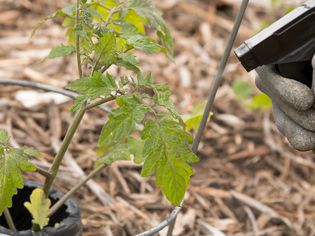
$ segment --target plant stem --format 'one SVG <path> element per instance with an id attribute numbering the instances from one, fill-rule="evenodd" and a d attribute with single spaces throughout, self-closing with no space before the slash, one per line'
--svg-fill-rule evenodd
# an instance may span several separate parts
<path id="1" fill-rule="evenodd" d="M 18 231 L 17 230 L 14 223 L 11 215 L 8 208 L 5 208 L 3 212 L 7 223 L 10 229 L 14 231 Z"/>
<path id="2" fill-rule="evenodd" d="M 90 104 L 87 105 L 85 109 L 88 110 L 89 110 L 102 104 L 113 100 L 117 97 L 113 96 L 112 97 L 108 97 L 99 99 Z"/>
<path id="3" fill-rule="evenodd" d="M 47 178 L 50 178 L 51 174 L 50 172 L 38 166 L 36 166 L 36 172 L 37 172 Z"/>
<path id="4" fill-rule="evenodd" d="M 102 166 L 95 169 L 91 172 L 90 172 L 88 176 L 87 176 L 83 179 L 69 191 L 57 202 L 55 203 L 49 211 L 49 216 L 52 216 L 67 200 L 81 187 L 89 180 L 97 174 L 104 168 L 107 166 L 105 165 Z"/>
<path id="5" fill-rule="evenodd" d="M 72 123 L 67 131 L 66 135 L 62 143 L 61 147 L 59 151 L 55 157 L 54 161 L 50 169 L 51 176 L 50 177 L 46 179 L 43 189 L 46 195 L 47 196 L 54 180 L 56 177 L 62 160 L 77 129 L 85 113 L 86 109 L 85 105 L 81 107 L 81 108 L 76 114 L 72 122 Z"/>
<path id="6" fill-rule="evenodd" d="M 109 13 L 105 21 L 105 22 L 104 26 L 107 27 L 110 22 L 111 17 L 120 10 L 116 9 L 118 8 L 112 8 Z"/>
<path id="7" fill-rule="evenodd" d="M 76 45 L 77 63 L 79 74 L 80 79 L 83 76 L 81 60 L 80 45 L 80 37 L 76 32 Z M 79 27 L 80 19 L 80 1 L 82 0 L 77 0 L 76 5 L 76 19 L 75 21 L 76 29 L 80 28 Z"/>
<path id="8" fill-rule="evenodd" d="M 28 87 L 36 89 L 39 89 L 56 93 L 61 94 L 74 99 L 75 98 L 79 95 L 78 94 L 67 90 L 58 88 L 48 85 L 40 83 L 38 83 L 30 81 L 15 80 L 7 79 L 0 79 L 0 84 L 10 85 L 16 85 L 24 87 Z M 97 107 L 105 112 L 111 112 L 111 109 L 107 107 L 101 106 Z"/>

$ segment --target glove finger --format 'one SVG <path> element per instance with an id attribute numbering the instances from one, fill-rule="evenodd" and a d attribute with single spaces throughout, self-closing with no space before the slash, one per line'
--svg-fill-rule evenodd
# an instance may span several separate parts
<path id="1" fill-rule="evenodd" d="M 276 72 L 272 66 L 262 66 L 255 69 L 264 84 L 271 91 L 283 101 L 297 110 L 304 111 L 308 109 L 313 105 L 314 99 L 314 95 L 311 89 L 302 83 L 295 80 L 289 79 L 281 76 Z"/>
<path id="2" fill-rule="evenodd" d="M 305 111 L 299 111 L 295 109 L 291 106 L 284 102 L 277 96 L 276 97 L 272 91 L 271 91 L 269 87 L 266 87 L 265 82 L 264 84 L 260 78 L 261 77 L 257 77 L 255 81 L 258 88 L 265 93 L 272 99 L 273 103 L 274 104 L 281 109 L 281 111 L 285 113 L 288 117 L 303 128 L 310 131 L 315 131 L 315 110 L 311 108 Z"/>
<path id="3" fill-rule="evenodd" d="M 288 140 L 291 145 L 296 149 L 300 151 L 306 151 L 313 150 L 315 147 L 315 133 L 302 128 L 302 127 L 297 124 L 288 117 L 286 115 L 277 105 L 274 105 L 273 108 L 275 121 L 276 125 L 279 130 Z"/>
<path id="4" fill-rule="evenodd" d="M 312 79 L 312 86 L 313 94 L 315 94 L 315 53 L 312 59 L 312 66 L 313 70 Z"/>

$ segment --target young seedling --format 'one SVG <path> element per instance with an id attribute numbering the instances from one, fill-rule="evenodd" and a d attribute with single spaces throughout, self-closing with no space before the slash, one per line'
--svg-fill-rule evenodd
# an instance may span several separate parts
<path id="1" fill-rule="evenodd" d="M 166 83 L 154 83 L 151 73 L 142 74 L 140 62 L 133 53 L 137 50 L 149 53 L 163 53 L 172 60 L 173 54 L 173 40 L 169 29 L 159 12 L 149 0 L 77 0 L 75 4 L 70 4 L 48 16 L 37 28 L 48 19 L 63 18 L 63 26 L 67 29 L 66 34 L 69 42 L 52 49 L 47 58 L 63 57 L 76 53 L 79 78 L 70 83 L 66 88 L 79 94 L 70 110 L 75 113 L 73 120 L 66 133 L 60 149 L 56 155 L 49 172 L 45 174 L 46 179 L 42 189 L 35 189 L 30 197 L 30 202 L 26 202 L 25 206 L 32 215 L 33 231 L 38 231 L 47 226 L 49 219 L 62 205 L 69 198 L 86 182 L 106 167 L 118 160 L 132 160 L 136 163 L 143 164 L 141 173 L 143 177 L 155 175 L 156 184 L 169 201 L 175 205 L 179 205 L 183 198 L 193 171 L 189 164 L 197 162 L 198 158 L 189 147 L 192 142 L 192 137 L 185 129 L 185 124 L 175 107 L 170 98 L 171 94 Z M 59 167 L 73 137 L 78 128 L 85 113 L 97 106 L 113 101 L 117 106 L 109 115 L 99 136 L 97 153 L 100 157 L 95 164 L 95 168 L 88 176 L 75 186 L 56 203 L 51 206 L 48 196 L 50 190 L 58 173 Z M 37 168 L 29 162 L 27 156 L 38 156 L 34 149 L 26 148 L 16 149 L 8 146 L 9 138 L 5 131 L 0 131 L 0 214 L 5 213 L 8 224 L 14 230 L 14 224 L 10 216 L 8 208 L 12 205 L 12 198 L 23 185 L 21 171 L 33 171 Z M 125 76 L 115 77 L 107 71 L 113 65 L 133 72 L 133 76 Z M 157 32 L 154 37 L 150 36 L 153 32 Z"/>

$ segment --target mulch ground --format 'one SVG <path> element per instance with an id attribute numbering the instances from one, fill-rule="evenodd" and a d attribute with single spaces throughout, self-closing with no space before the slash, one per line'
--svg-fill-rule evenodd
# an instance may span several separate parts
<path id="1" fill-rule="evenodd" d="M 315 182 L 313 152 L 302 153 L 292 150 L 284 139 L 280 136 L 273 123 L 271 111 L 254 111 L 248 109 L 236 99 L 231 86 L 233 79 L 240 78 L 253 85 L 254 73 L 247 74 L 232 54 L 224 78 L 224 82 L 219 90 L 213 111 L 214 115 L 208 125 L 198 153 L 202 161 L 194 166 L 194 174 L 186 197 L 186 201 L 175 226 L 174 235 L 196 236 L 209 235 L 257 236 L 262 235 L 315 235 Z M 161 55 L 150 56 L 139 53 L 145 71 L 152 71 L 156 81 L 167 81 L 173 93 L 173 99 L 181 113 L 186 113 L 206 99 L 241 0 L 201 0 L 195 1 L 173 0 L 155 1 L 170 25 L 175 39 L 175 64 L 169 62 Z M 99 235 L 117 236 L 134 235 L 155 226 L 173 209 L 154 185 L 152 179 L 145 179 L 140 176 L 141 167 L 128 162 L 121 161 L 110 166 L 79 191 L 75 196 L 81 207 L 84 227 L 84 236 Z M 32 40 L 29 34 L 38 21 L 58 7 L 63 5 L 62 1 L 28 0 L 1 0 L 0 8 L 0 79 L 15 79 L 46 83 L 58 87 L 63 87 L 70 81 L 76 78 L 77 71 L 74 58 L 42 60 L 49 52 L 50 48 L 64 42 L 64 30 L 55 22 L 48 23 Z M 73 116 L 69 111 L 71 100 L 43 92 L 15 86 L 0 85 L 0 127 L 9 130 L 12 145 L 26 145 L 33 146 L 45 153 L 41 158 L 32 161 L 45 168 L 49 166 Z M 64 192 L 91 170 L 97 157 L 95 153 L 97 138 L 107 116 L 105 112 L 95 109 L 84 117 L 83 124 L 76 135 L 67 154 L 56 183 L 57 187 Z M 252 35 L 264 25 L 284 13 L 286 6 L 271 7 L 268 1 L 252 1 L 237 39 L 236 46 Z M 37 179 L 42 177 L 35 173 L 25 175 L 29 179 Z M 165 229 L 160 235 L 166 235 Z M 287 5 L 294 1 L 286 1 Z M 119 73 L 113 69 L 112 73 Z"/>

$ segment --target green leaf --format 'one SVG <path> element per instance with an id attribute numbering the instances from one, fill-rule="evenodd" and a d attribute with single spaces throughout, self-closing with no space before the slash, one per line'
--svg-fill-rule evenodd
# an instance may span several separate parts
<path id="1" fill-rule="evenodd" d="M 188 185 L 190 177 L 192 174 L 192 170 L 188 163 L 195 163 L 200 159 L 189 149 L 188 144 L 192 142 L 192 138 L 189 133 L 185 132 L 182 126 L 178 122 L 166 118 L 158 122 L 150 120 L 146 123 L 141 137 L 145 140 L 144 149 L 144 156 L 145 160 L 142 172 L 142 176 L 149 176 L 155 173 L 156 175 L 156 183 L 158 187 L 160 187 L 163 193 L 167 198 L 171 202 L 175 205 L 179 205 L 183 198 Z"/>
<path id="2" fill-rule="evenodd" d="M 125 23 L 123 25 L 122 23 L 122 28 L 121 37 L 125 38 L 128 42 L 130 44 L 136 49 L 149 53 L 153 53 L 160 52 L 161 48 L 159 44 L 157 44 L 155 40 L 142 34 L 138 33 L 137 28 L 132 25 Z"/>
<path id="3" fill-rule="evenodd" d="M 130 153 L 129 148 L 127 144 L 119 144 L 121 143 L 117 144 L 108 150 L 107 154 L 96 161 L 95 166 L 97 168 L 103 165 L 110 165 L 114 162 L 120 160 L 130 160 Z"/>
<path id="4" fill-rule="evenodd" d="M 57 47 L 52 49 L 47 57 L 50 58 L 54 58 L 67 56 L 71 54 L 76 51 L 75 47 L 71 45 L 61 45 Z"/>
<path id="5" fill-rule="evenodd" d="M 29 162 L 27 157 L 23 153 L 20 149 L 0 147 L 0 216 L 5 208 L 10 208 L 12 205 L 12 197 L 17 193 L 17 189 L 22 189 L 24 185 L 23 184 L 23 180 L 21 171 L 35 171 L 36 167 Z"/>
<path id="6" fill-rule="evenodd" d="M 147 21 L 149 25 L 151 25 L 157 29 L 157 33 L 160 39 L 162 44 L 165 47 L 166 53 L 171 59 L 173 56 L 173 41 L 171 33 L 169 29 L 161 15 L 161 14 L 152 4 L 150 0 L 131 0 L 129 3 L 129 7 L 130 9 L 135 11 L 139 16 L 143 17 Z"/>
<path id="7" fill-rule="evenodd" d="M 101 96 L 105 96 L 106 97 L 111 95 L 111 92 L 115 91 L 117 88 L 115 81 L 115 79 L 109 74 L 103 75 L 99 72 L 95 72 L 91 77 L 85 77 L 75 81 L 67 85 L 66 88 L 70 90 L 74 91 L 85 97 L 85 98 L 92 99 L 92 100 Z M 80 97 L 79 100 L 81 103 L 83 99 L 84 101 L 83 97 Z"/>
<path id="8" fill-rule="evenodd" d="M 39 157 L 41 154 L 39 151 L 34 148 L 30 147 L 27 147 L 25 146 L 20 149 L 25 153 L 23 154 L 25 154 L 32 157 Z"/>
<path id="9" fill-rule="evenodd" d="M 134 48 L 148 53 L 156 53 L 161 51 L 161 48 L 154 40 L 147 37 L 143 37 L 137 40 L 133 43 Z"/>
<path id="10" fill-rule="evenodd" d="M 242 101 L 249 98 L 253 91 L 252 92 L 252 88 L 248 83 L 243 80 L 239 79 L 235 79 L 232 84 L 232 88 L 235 95 L 237 99 L 241 100 Z"/>
<path id="11" fill-rule="evenodd" d="M 42 229 L 46 226 L 48 225 L 49 219 L 49 210 L 51 203 L 51 202 L 48 198 L 47 199 L 43 190 L 39 188 L 35 188 L 30 196 L 30 202 L 25 202 L 24 205 L 28 210 L 31 214 L 33 218 L 32 223 L 38 225 L 39 225 L 40 229 Z"/>
<path id="12" fill-rule="evenodd" d="M 115 63 L 116 65 L 125 67 L 126 68 L 133 71 L 133 72 L 138 73 L 140 72 L 139 66 L 140 64 L 137 60 L 135 56 L 129 53 L 122 53 L 120 54 L 119 54 Z"/>
<path id="13" fill-rule="evenodd" d="M 70 111 L 73 112 L 74 112 L 78 110 L 82 107 L 84 103 L 88 101 L 88 97 L 87 97 L 83 95 L 80 95 L 76 97 L 74 103 L 71 108 Z"/>
<path id="14" fill-rule="evenodd" d="M 124 23 L 126 22 L 131 24 L 131 25 L 135 27 L 137 33 L 144 34 L 145 34 L 145 25 L 146 21 L 143 17 L 139 16 L 136 12 L 128 10 L 128 5 L 126 10 L 126 8 L 124 8 L 121 10 L 126 12 L 126 14 L 123 14 L 121 11 L 121 16 L 125 18 L 121 21 Z"/>
<path id="15" fill-rule="evenodd" d="M 76 8 L 75 4 L 67 4 L 66 6 L 61 9 L 61 12 L 65 15 L 69 17 L 75 17 L 76 12 Z"/>
<path id="16" fill-rule="evenodd" d="M 168 88 L 167 84 L 155 84 L 154 86 L 153 84 L 154 95 L 153 100 L 154 98 L 155 103 L 168 109 L 175 118 L 181 120 L 181 117 L 177 111 L 175 106 L 173 102 L 171 100 L 171 93 Z"/>
<path id="17" fill-rule="evenodd" d="M 248 108 L 253 109 L 260 109 L 264 111 L 272 108 L 272 103 L 271 99 L 265 94 L 261 93 L 257 95 L 256 95 L 247 106 Z"/>
<path id="18" fill-rule="evenodd" d="M 115 99 L 120 107 L 112 112 L 109 116 L 109 118 L 107 122 L 104 126 L 100 135 L 98 143 L 100 147 L 106 147 L 122 141 L 124 138 L 128 138 L 128 136 L 131 132 L 135 130 L 136 124 L 140 123 L 143 119 L 146 112 L 151 111 L 151 108 L 141 102 L 137 97 L 129 95 L 122 96 Z"/>
<path id="19" fill-rule="evenodd" d="M 134 157 L 134 161 L 136 164 L 140 164 L 144 162 L 145 160 L 144 155 L 143 157 L 144 142 L 145 144 L 144 140 L 140 139 L 136 139 L 132 137 L 130 137 L 128 141 L 128 145 L 130 152 Z"/>
<path id="20" fill-rule="evenodd" d="M 107 32 L 99 41 L 95 46 L 95 50 L 96 66 L 95 64 L 96 69 L 98 69 L 103 66 L 107 67 L 114 63 L 115 57 L 116 47 L 116 41 L 115 36 L 113 32 Z"/>
<path id="21" fill-rule="evenodd" d="M 202 119 L 206 103 L 202 103 L 197 105 L 196 105 L 190 113 L 182 116 L 182 118 L 185 124 L 186 128 L 187 131 L 192 130 L 196 132 L 198 129 Z M 209 120 L 213 114 L 214 113 L 210 113 Z"/>
<path id="22" fill-rule="evenodd" d="M 9 136 L 7 132 L 5 130 L 1 129 L 0 130 L 0 143 L 5 144 L 5 145 L 8 144 L 9 140 Z"/>

